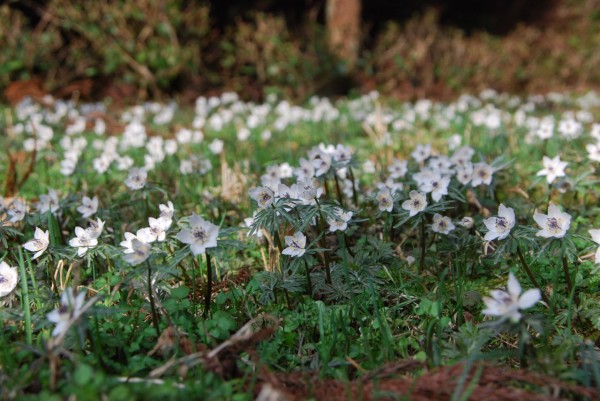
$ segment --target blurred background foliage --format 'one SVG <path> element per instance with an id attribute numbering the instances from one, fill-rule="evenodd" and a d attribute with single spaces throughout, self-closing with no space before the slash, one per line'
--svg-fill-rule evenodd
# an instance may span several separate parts
<path id="1" fill-rule="evenodd" d="M 189 101 L 199 95 L 234 90 L 247 99 L 260 100 L 267 92 L 278 92 L 289 98 L 302 100 L 313 94 L 329 95 L 346 94 L 351 90 L 365 91 L 376 89 L 384 94 L 405 99 L 424 97 L 449 98 L 466 91 L 477 91 L 487 87 L 511 92 L 596 89 L 600 84 L 600 0 L 510 0 L 482 2 L 473 0 L 435 0 L 392 2 L 376 0 L 361 3 L 359 56 L 351 68 L 328 50 L 325 17 L 326 0 L 187 1 L 183 0 L 11 0 L 0 4 L 0 89 L 10 101 L 16 93 L 30 92 L 69 96 L 78 95 L 95 99 L 107 96 L 136 100 L 176 95 Z"/>

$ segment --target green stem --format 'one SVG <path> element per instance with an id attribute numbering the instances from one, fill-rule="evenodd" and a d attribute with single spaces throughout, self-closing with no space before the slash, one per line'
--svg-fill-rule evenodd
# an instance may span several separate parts
<path id="1" fill-rule="evenodd" d="M 562 263 L 563 273 L 564 273 L 567 286 L 567 289 L 569 297 L 572 295 L 574 295 L 573 290 L 573 285 L 569 271 L 567 258 L 563 254 L 562 259 Z"/>
<path id="2" fill-rule="evenodd" d="M 152 285 L 152 276 L 151 265 L 149 261 L 147 261 L 147 265 L 148 269 L 147 270 L 148 274 L 147 278 L 148 284 L 148 291 L 150 303 L 153 322 L 156 331 L 157 337 L 160 337 L 160 331 L 159 324 L 154 301 Z"/>
<path id="3" fill-rule="evenodd" d="M 550 306 L 550 303 L 548 298 L 543 289 L 539 284 L 532 273 L 525 259 L 521 249 L 520 246 L 517 246 L 517 253 L 522 266 L 531 281 L 535 287 L 540 289 L 541 294 L 542 298 L 547 305 Z"/>
<path id="4" fill-rule="evenodd" d="M 310 273 L 310 269 L 308 265 L 308 263 L 306 259 L 304 259 L 304 261 L 306 272 L 307 279 L 308 293 L 309 296 L 312 297 L 313 293 L 312 283 Z"/>
<path id="5" fill-rule="evenodd" d="M 207 283 L 205 295 L 205 301 L 203 317 L 205 319 L 207 318 L 210 309 L 212 290 L 212 270 L 211 259 L 210 255 L 206 252 L 207 272 Z"/>
<path id="6" fill-rule="evenodd" d="M 345 207 L 344 204 L 341 189 L 339 182 L 339 180 L 337 175 L 334 171 L 334 175 L 336 194 L 339 202 L 342 207 Z"/>
<path id="7" fill-rule="evenodd" d="M 196 272 L 200 271 L 197 260 L 194 256 L 192 259 L 193 261 L 194 267 L 192 270 L 192 282 L 193 298 L 194 316 L 197 316 L 198 294 L 196 276 Z"/>
<path id="8" fill-rule="evenodd" d="M 31 280 L 33 288 L 35 300 L 36 305 L 38 310 L 42 307 L 41 303 L 41 299 L 39 295 L 38 288 L 35 278 L 34 270 L 32 266 L 31 259 L 27 254 L 27 261 L 29 273 Z"/>
<path id="9" fill-rule="evenodd" d="M 418 268 L 418 273 L 420 274 L 424 269 L 425 265 L 426 243 L 425 219 L 425 218 L 423 215 L 420 216 L 421 220 L 420 229 L 421 227 L 420 240 L 421 254 L 419 263 Z"/>
<path id="10" fill-rule="evenodd" d="M 355 180 L 352 168 L 350 166 L 348 167 L 349 177 L 352 182 L 352 192 L 353 202 L 355 206 L 358 205 L 357 198 L 357 191 L 355 185 Z"/>
<path id="11" fill-rule="evenodd" d="M 21 248 L 19 248 L 19 266 L 21 285 L 22 292 L 21 301 L 25 317 L 25 324 L 26 342 L 28 345 L 32 345 L 32 338 L 31 315 L 29 300 L 29 296 L 27 276 L 25 270 L 25 265 L 23 255 Z"/>
<path id="12" fill-rule="evenodd" d="M 319 212 L 319 226 L 321 234 L 320 243 L 321 241 L 321 247 L 325 250 L 322 253 L 324 260 L 326 272 L 326 280 L 327 284 L 331 285 L 332 284 L 330 267 L 329 262 L 329 258 L 326 250 L 326 242 L 324 222 L 324 218 L 321 209 L 320 204 L 316 198 L 315 199 Z"/>

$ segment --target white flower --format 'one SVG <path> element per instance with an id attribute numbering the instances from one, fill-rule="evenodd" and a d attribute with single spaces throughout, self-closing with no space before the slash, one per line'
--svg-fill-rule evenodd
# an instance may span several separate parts
<path id="1" fill-rule="evenodd" d="M 474 224 L 474 220 L 472 217 L 466 216 L 465 216 L 457 223 L 461 226 L 468 229 L 472 228 Z"/>
<path id="2" fill-rule="evenodd" d="M 250 190 L 249 193 L 250 197 L 256 201 L 259 207 L 259 208 L 263 209 L 269 207 L 273 203 L 274 197 L 274 192 L 270 188 L 266 187 L 257 187 Z"/>
<path id="3" fill-rule="evenodd" d="M 535 212 L 533 217 L 536 222 L 542 229 L 536 233 L 536 236 L 540 236 L 546 238 L 563 238 L 570 226 L 571 216 L 565 212 L 561 212 L 559 208 L 550 202 L 547 215 Z"/>
<path id="4" fill-rule="evenodd" d="M 481 312 L 487 315 L 501 317 L 501 320 L 508 319 L 515 323 L 519 321 L 522 315 L 519 310 L 529 308 L 536 304 L 541 299 L 541 293 L 539 289 L 531 289 L 523 293 L 520 284 L 512 272 L 510 272 L 508 282 L 508 292 L 500 290 L 495 290 L 491 291 L 491 297 L 483 297 L 483 300 L 487 307 Z"/>
<path id="5" fill-rule="evenodd" d="M 600 141 L 599 143 L 593 144 L 588 144 L 586 145 L 586 149 L 588 153 L 588 158 L 592 161 L 600 162 Z"/>
<path id="6" fill-rule="evenodd" d="M 468 162 L 467 161 L 464 165 L 460 165 L 456 170 L 456 177 L 459 182 L 463 185 L 467 185 L 472 180 L 473 176 L 473 167 L 472 163 Z"/>
<path id="7" fill-rule="evenodd" d="M 161 204 L 159 205 L 160 213 L 158 219 L 162 228 L 162 230 L 166 232 L 170 228 L 172 224 L 172 218 L 174 214 L 174 208 L 172 202 L 169 201 L 167 205 Z"/>
<path id="8" fill-rule="evenodd" d="M 431 192 L 432 199 L 437 203 L 443 196 L 448 194 L 448 186 L 450 182 L 450 177 L 443 177 L 438 174 L 432 174 L 432 176 L 424 180 L 420 186 L 419 184 L 419 190 L 425 193 Z"/>
<path id="9" fill-rule="evenodd" d="M 331 157 L 327 154 L 320 152 L 316 158 L 312 159 L 312 163 L 315 169 L 315 177 L 319 177 L 327 173 L 331 167 L 332 161 Z"/>
<path id="10" fill-rule="evenodd" d="M 23 247 L 29 251 L 36 252 L 32 258 L 35 259 L 42 255 L 46 250 L 49 244 L 49 231 L 43 231 L 39 228 L 37 226 L 34 235 L 34 239 L 23 244 Z"/>
<path id="11" fill-rule="evenodd" d="M 409 211 L 409 215 L 410 217 L 414 216 L 425 209 L 427 205 L 426 194 L 413 190 L 409 193 L 410 199 L 403 202 L 402 207 L 405 210 Z"/>
<path id="12" fill-rule="evenodd" d="M 150 256 L 151 252 L 151 246 L 148 244 L 143 242 L 136 238 L 131 239 L 131 252 L 125 252 L 123 259 L 128 263 L 133 266 L 137 265 L 145 261 Z"/>
<path id="13" fill-rule="evenodd" d="M 384 211 L 391 212 L 393 209 L 394 203 L 390 191 L 387 187 L 380 189 L 376 196 L 376 199 L 378 203 L 378 207 L 380 211 Z"/>
<path id="14" fill-rule="evenodd" d="M 455 229 L 455 225 L 454 225 L 449 217 L 440 215 L 441 214 L 436 213 L 433 218 L 432 231 L 443 234 L 448 234 Z"/>
<path id="15" fill-rule="evenodd" d="M 98 242 L 97 238 L 92 238 L 87 230 L 80 227 L 75 227 L 75 233 L 76 237 L 69 240 L 69 246 L 78 248 L 77 253 L 79 257 L 84 256 L 87 250 L 97 246 Z"/>
<path id="16" fill-rule="evenodd" d="M 482 163 L 477 163 L 473 165 L 473 168 L 471 184 L 474 187 L 484 184 L 486 185 L 490 185 L 493 177 L 494 169 L 489 165 L 485 163 L 481 162 Z"/>
<path id="17" fill-rule="evenodd" d="M 222 153 L 223 149 L 224 143 L 222 140 L 218 139 L 214 139 L 208 146 L 210 151 L 214 154 L 218 154 Z"/>
<path id="18" fill-rule="evenodd" d="M 7 210 L 8 215 L 11 223 L 15 223 L 24 219 L 25 215 L 27 212 L 27 206 L 25 202 L 19 199 L 15 199 L 9 206 Z"/>
<path id="19" fill-rule="evenodd" d="M 470 162 L 475 152 L 474 149 L 468 146 L 463 146 L 455 151 L 449 160 L 456 166 L 463 166 Z"/>
<path id="20" fill-rule="evenodd" d="M 388 166 L 388 170 L 391 178 L 395 179 L 399 178 L 403 178 L 407 172 L 407 167 L 408 161 L 404 160 L 393 159 L 393 161 L 392 165 Z"/>
<path id="21" fill-rule="evenodd" d="M 306 240 L 306 236 L 298 231 L 292 236 L 285 236 L 285 242 L 288 247 L 283 250 L 281 254 L 292 256 L 290 257 L 301 256 L 305 253 Z"/>
<path id="22" fill-rule="evenodd" d="M 376 168 L 375 163 L 371 160 L 367 160 L 363 163 L 362 168 L 363 172 L 368 174 L 372 174 L 376 172 Z"/>
<path id="23" fill-rule="evenodd" d="M 102 174 L 106 172 L 110 166 L 113 160 L 111 157 L 106 154 L 103 154 L 93 160 L 93 165 L 94 169 L 97 173 Z"/>
<path id="24" fill-rule="evenodd" d="M 327 222 L 330 224 L 329 231 L 334 232 L 338 230 L 343 231 L 347 230 L 347 225 L 348 221 L 352 218 L 353 212 L 350 211 L 346 212 L 338 208 L 335 213 L 336 217 L 334 218 L 327 218 Z"/>
<path id="25" fill-rule="evenodd" d="M 51 336 L 58 336 L 64 332 L 70 327 L 71 323 L 80 317 L 82 313 L 82 308 L 84 304 L 85 292 L 81 292 L 74 298 L 73 289 L 69 287 L 63 293 L 61 297 L 61 303 L 59 307 L 48 314 L 47 319 L 51 322 L 56 324 Z"/>
<path id="26" fill-rule="evenodd" d="M 182 229 L 176 236 L 180 241 L 186 244 L 189 244 L 193 255 L 204 254 L 207 248 L 217 247 L 217 238 L 219 231 L 219 227 L 207 221 L 193 213 L 189 220 L 190 222 L 190 229 Z"/>
<path id="27" fill-rule="evenodd" d="M 159 218 L 158 219 L 150 217 L 148 219 L 149 227 L 143 228 L 139 230 L 136 234 L 137 238 L 141 241 L 145 243 L 151 243 L 157 241 L 161 242 L 165 240 L 166 236 L 166 232 L 171 224 L 171 219 Z"/>
<path id="28" fill-rule="evenodd" d="M 130 232 L 125 232 L 124 234 L 125 240 L 121 242 L 120 241 L 120 246 L 124 248 L 123 251 L 125 254 L 134 252 L 132 242 L 135 239 L 141 240 L 140 239 L 136 237 L 137 236 Z"/>
<path id="29" fill-rule="evenodd" d="M 105 222 L 98 218 L 96 221 L 90 220 L 89 226 L 86 230 L 86 232 L 89 238 L 96 239 L 101 235 Z"/>
<path id="30" fill-rule="evenodd" d="M 99 204 L 97 196 L 90 198 L 85 195 L 82 199 L 82 205 L 75 209 L 80 213 L 81 213 L 83 218 L 88 218 L 97 212 L 98 206 Z"/>
<path id="31" fill-rule="evenodd" d="M 513 209 L 500 204 L 497 217 L 491 217 L 483 221 L 488 230 L 484 238 L 485 241 L 491 241 L 496 239 L 501 240 L 506 238 L 515 224 L 515 214 Z"/>
<path id="32" fill-rule="evenodd" d="M 600 244 L 600 229 L 590 229 L 588 231 L 592 239 L 595 243 Z M 600 264 L 600 247 L 596 250 L 595 257 L 595 263 Z"/>
<path id="33" fill-rule="evenodd" d="M 412 157 L 419 163 L 423 162 L 428 158 L 430 157 L 431 153 L 431 144 L 422 145 L 418 144 L 415 149 L 411 154 Z"/>
<path id="34" fill-rule="evenodd" d="M 18 279 L 18 275 L 16 267 L 9 266 L 6 262 L 2 261 L 0 264 L 0 298 L 5 296 L 9 294 L 13 291 L 17 284 Z"/>
<path id="35" fill-rule="evenodd" d="M 338 144 L 335 149 L 335 151 L 333 155 L 334 160 L 340 165 L 344 165 L 348 164 L 352 156 L 352 149 L 348 146 L 344 146 L 340 144 Z"/>
<path id="36" fill-rule="evenodd" d="M 276 188 L 281 182 L 280 170 L 278 165 L 272 165 L 266 168 L 266 174 L 261 176 L 261 182 L 263 186 L 271 188 Z"/>
<path id="37" fill-rule="evenodd" d="M 545 176 L 548 184 L 552 183 L 557 177 L 564 177 L 565 175 L 564 169 L 565 169 L 568 163 L 560 160 L 560 156 L 557 156 L 552 159 L 544 155 L 543 160 L 543 164 L 544 168 L 537 173 L 537 176 Z"/>
<path id="38" fill-rule="evenodd" d="M 300 160 L 300 167 L 294 169 L 294 175 L 296 175 L 299 181 L 303 180 L 312 179 L 315 174 L 315 170 L 312 161 L 302 158 Z"/>
<path id="39" fill-rule="evenodd" d="M 57 193 L 54 189 L 50 188 L 47 194 L 40 195 L 39 200 L 36 206 L 39 212 L 42 213 L 50 212 L 54 214 L 59 210 L 59 202 Z"/>
<path id="40" fill-rule="evenodd" d="M 127 187 L 133 190 L 138 190 L 144 187 L 146 183 L 147 177 L 147 171 L 143 168 L 131 168 L 128 173 L 128 178 L 124 182 Z"/>
<path id="41" fill-rule="evenodd" d="M 312 179 L 305 179 L 307 180 L 298 181 L 296 188 L 300 199 L 302 200 L 305 205 L 311 204 L 315 204 L 317 199 L 319 199 L 323 192 L 323 188 L 319 187 L 317 188 L 314 183 Z"/>

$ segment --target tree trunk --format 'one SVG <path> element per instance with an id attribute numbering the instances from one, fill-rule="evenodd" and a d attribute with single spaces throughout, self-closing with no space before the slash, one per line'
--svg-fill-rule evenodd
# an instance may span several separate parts
<path id="1" fill-rule="evenodd" d="M 326 7 L 326 20 L 327 36 L 329 48 L 333 55 L 337 57 L 344 65 L 346 72 L 351 71 L 355 65 L 358 56 L 360 37 L 360 26 L 361 0 L 327 0 Z"/>

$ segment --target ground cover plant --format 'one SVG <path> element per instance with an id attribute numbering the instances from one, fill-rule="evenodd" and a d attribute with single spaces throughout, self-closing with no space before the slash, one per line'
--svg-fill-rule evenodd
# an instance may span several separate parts
<path id="1" fill-rule="evenodd" d="M 450 103 L 387 103 L 374 92 L 354 99 L 334 101 L 315 97 L 302 107 L 271 96 L 262 104 L 242 102 L 235 93 L 198 98 L 193 108 L 151 102 L 120 110 L 47 98 L 40 102 L 26 100 L 1 112 L 4 194 L 0 201 L 0 317 L 0 393 L 3 399 L 196 399 L 201 400 L 464 399 L 597 399 L 600 391 L 599 341 L 600 337 L 600 216 L 598 202 L 600 151 L 599 97 L 595 94 L 515 97 L 488 90 L 476 96 L 464 95 Z"/>

